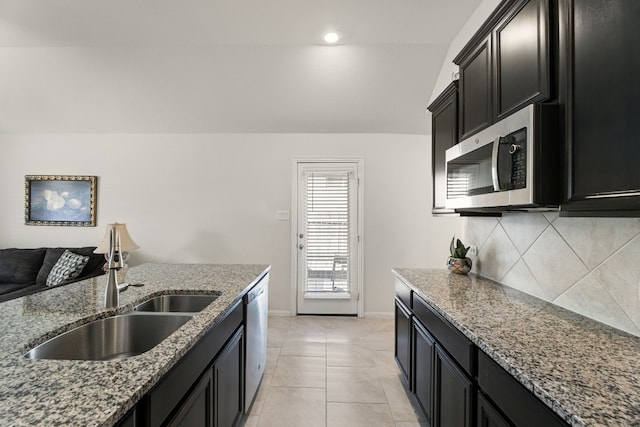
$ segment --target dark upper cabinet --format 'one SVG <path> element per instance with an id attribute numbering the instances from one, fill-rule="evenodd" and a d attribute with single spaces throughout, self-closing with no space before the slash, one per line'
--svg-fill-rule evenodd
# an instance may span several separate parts
<path id="1" fill-rule="evenodd" d="M 640 55 L 636 54 L 640 42 L 640 32 L 636 30 L 640 17 L 640 2 L 636 0 L 594 0 L 586 1 L 560 0 L 559 5 L 559 67 L 560 81 L 559 90 L 560 102 L 565 105 L 566 169 L 565 195 L 560 215 L 575 215 L 638 216 L 640 212 L 640 174 L 637 169 L 640 162 L 640 152 L 637 148 L 640 137 L 640 127 L 637 119 L 640 115 L 640 84 L 636 77 L 640 69 Z"/>
<path id="2" fill-rule="evenodd" d="M 458 142 L 458 81 L 456 80 L 449 85 L 429 106 L 428 109 L 432 114 L 432 190 L 433 198 L 432 213 L 436 214 L 447 213 L 453 213 L 453 211 L 445 209 L 446 196 L 445 155 L 445 151 L 454 145 Z"/>
<path id="3" fill-rule="evenodd" d="M 491 36 L 487 36 L 464 57 L 459 64 L 460 84 L 460 97 L 461 101 L 459 113 L 460 125 L 460 141 L 490 125 L 493 121 L 492 106 L 492 73 Z"/>
<path id="4" fill-rule="evenodd" d="M 460 68 L 460 141 L 467 138 L 520 108 L 531 103 L 547 100 L 551 97 L 550 58 L 550 23 L 549 0 L 503 0 L 454 61 Z"/>
<path id="5" fill-rule="evenodd" d="M 495 88 L 494 97 L 496 120 L 500 120 L 523 106 L 531 103 L 545 100 L 550 97 L 549 0 L 521 0 L 514 5 L 497 25 L 493 33 L 493 42 L 495 62 Z"/>

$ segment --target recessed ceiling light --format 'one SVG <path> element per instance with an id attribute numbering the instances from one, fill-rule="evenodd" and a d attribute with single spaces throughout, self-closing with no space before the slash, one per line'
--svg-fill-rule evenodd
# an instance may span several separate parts
<path id="1" fill-rule="evenodd" d="M 331 44 L 333 44 L 339 41 L 340 37 L 338 33 L 334 32 L 326 32 L 323 37 L 325 42 Z"/>

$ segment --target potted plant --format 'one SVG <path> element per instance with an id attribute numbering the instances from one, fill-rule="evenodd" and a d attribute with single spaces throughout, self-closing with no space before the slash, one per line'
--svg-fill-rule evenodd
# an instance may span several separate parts
<path id="1" fill-rule="evenodd" d="M 472 260 L 466 256 L 470 248 L 470 246 L 465 247 L 460 239 L 456 239 L 454 234 L 450 244 L 450 253 L 451 255 L 448 259 L 448 269 L 452 272 L 458 274 L 466 274 L 472 269 Z"/>

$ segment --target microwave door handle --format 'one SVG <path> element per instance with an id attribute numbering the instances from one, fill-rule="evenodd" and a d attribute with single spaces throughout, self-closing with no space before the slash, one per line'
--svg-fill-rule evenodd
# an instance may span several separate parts
<path id="1" fill-rule="evenodd" d="M 498 158 L 499 148 L 502 137 L 497 137 L 493 143 L 491 166 L 493 187 L 496 192 L 501 190 L 500 186 L 498 168 Z"/>

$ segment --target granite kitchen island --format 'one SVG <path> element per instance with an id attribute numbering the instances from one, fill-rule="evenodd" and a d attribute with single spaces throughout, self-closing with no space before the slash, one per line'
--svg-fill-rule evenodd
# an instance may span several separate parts
<path id="1" fill-rule="evenodd" d="M 106 281 L 104 276 L 86 280 L 0 304 L 0 319 L 2 326 L 0 333 L 0 425 L 12 426 L 111 426 L 117 423 L 209 332 L 219 324 L 233 307 L 238 307 L 238 303 L 249 289 L 268 274 L 270 267 L 265 265 L 148 264 L 130 268 L 126 282 L 145 284 L 141 287 L 131 287 L 120 294 L 120 306 L 116 309 L 104 310 L 103 297 Z M 107 361 L 65 360 L 30 360 L 23 357 L 26 351 L 54 336 L 90 321 L 129 311 L 137 304 L 154 296 L 179 293 L 218 294 L 218 298 L 171 335 L 149 351 L 129 358 Z"/>

